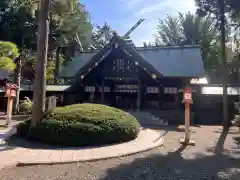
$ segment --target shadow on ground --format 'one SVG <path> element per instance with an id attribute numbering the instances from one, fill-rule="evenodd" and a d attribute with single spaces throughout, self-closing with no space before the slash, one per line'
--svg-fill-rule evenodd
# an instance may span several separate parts
<path id="1" fill-rule="evenodd" d="M 213 149 L 206 149 L 206 151 L 201 153 L 197 153 L 189 155 L 189 153 L 185 153 L 185 151 L 188 151 L 190 147 L 182 146 L 179 145 L 179 148 L 173 152 L 169 152 L 167 155 L 159 153 L 149 156 L 142 158 L 135 159 L 129 164 L 122 164 L 116 167 L 107 170 L 106 175 L 100 179 L 103 180 L 110 180 L 114 179 L 121 180 L 151 180 L 155 179 L 160 180 L 194 180 L 240 180 L 240 159 L 235 158 L 222 148 L 226 137 L 227 131 L 224 130 L 221 134 L 218 141 Z"/>
<path id="2" fill-rule="evenodd" d="M 221 180 L 225 179 L 230 180 L 240 180 L 240 165 L 239 160 L 236 160 L 226 155 L 222 154 L 207 156 L 203 154 L 196 154 L 193 159 L 186 159 L 181 156 L 181 154 L 183 147 L 180 147 L 177 151 L 170 153 L 166 156 L 160 155 L 148 156 L 150 157 L 136 159 L 130 164 L 122 164 L 117 167 L 108 170 L 105 177 L 101 178 L 101 180 L 110 180 L 114 179 L 123 180 L 151 180 L 155 179 L 162 180 L 177 180 L 181 179 L 200 180 Z"/>

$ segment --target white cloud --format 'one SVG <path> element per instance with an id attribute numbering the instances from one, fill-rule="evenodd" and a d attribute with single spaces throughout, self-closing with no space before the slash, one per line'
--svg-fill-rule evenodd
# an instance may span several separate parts
<path id="1" fill-rule="evenodd" d="M 150 13 L 155 13 L 156 11 L 160 12 L 163 11 L 167 13 L 167 14 L 179 12 L 185 12 L 189 11 L 191 12 L 195 12 L 196 9 L 194 0 L 165 0 L 159 3 L 150 3 L 144 7 L 143 7 L 139 10 L 140 11 L 135 13 L 136 16 L 143 15 L 147 15 Z"/>

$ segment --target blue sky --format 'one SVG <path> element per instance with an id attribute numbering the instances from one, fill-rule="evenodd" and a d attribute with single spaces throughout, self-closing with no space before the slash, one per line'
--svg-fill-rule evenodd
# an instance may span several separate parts
<path id="1" fill-rule="evenodd" d="M 144 41 L 148 42 L 154 40 L 153 35 L 157 25 L 158 18 L 162 19 L 166 17 L 168 14 L 172 15 L 176 15 L 180 12 L 195 12 L 196 9 L 194 0 L 80 0 L 86 7 L 91 16 L 91 19 L 94 24 L 102 25 L 106 22 L 121 35 L 128 31 L 140 18 L 147 19 L 130 35 L 132 39 L 137 46 L 141 46 Z"/>

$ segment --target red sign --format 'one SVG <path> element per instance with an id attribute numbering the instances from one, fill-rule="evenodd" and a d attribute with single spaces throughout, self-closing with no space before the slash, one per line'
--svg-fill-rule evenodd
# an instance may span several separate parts
<path id="1" fill-rule="evenodd" d="M 15 97 L 16 95 L 16 91 L 18 87 L 14 84 L 6 84 L 5 91 L 5 97 Z"/>
<path id="2" fill-rule="evenodd" d="M 189 102 L 190 101 L 191 103 L 192 99 L 192 89 L 191 88 L 188 88 L 184 89 L 184 101 L 188 101 Z"/>

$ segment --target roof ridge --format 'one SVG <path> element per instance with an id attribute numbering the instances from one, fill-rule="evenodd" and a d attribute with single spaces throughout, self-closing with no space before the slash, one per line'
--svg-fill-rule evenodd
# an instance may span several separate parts
<path id="1" fill-rule="evenodd" d="M 178 45 L 164 46 L 158 46 L 144 47 L 136 47 L 136 50 L 147 50 L 162 49 L 178 49 L 193 48 L 197 48 L 201 47 L 201 45 L 197 45 L 197 44 L 195 45 Z"/>
<path id="2" fill-rule="evenodd" d="M 137 51 L 142 50 L 148 50 L 163 49 L 179 49 L 194 48 L 199 48 L 202 46 L 200 45 L 175 45 L 173 46 L 159 46 L 143 47 L 138 47 L 134 46 L 134 47 Z M 79 56 L 81 53 L 96 53 L 100 51 L 102 49 L 97 49 L 95 50 L 87 50 L 79 52 L 78 51 Z M 125 40 L 124 42 L 126 43 Z M 128 45 L 130 44 L 125 44 Z"/>

